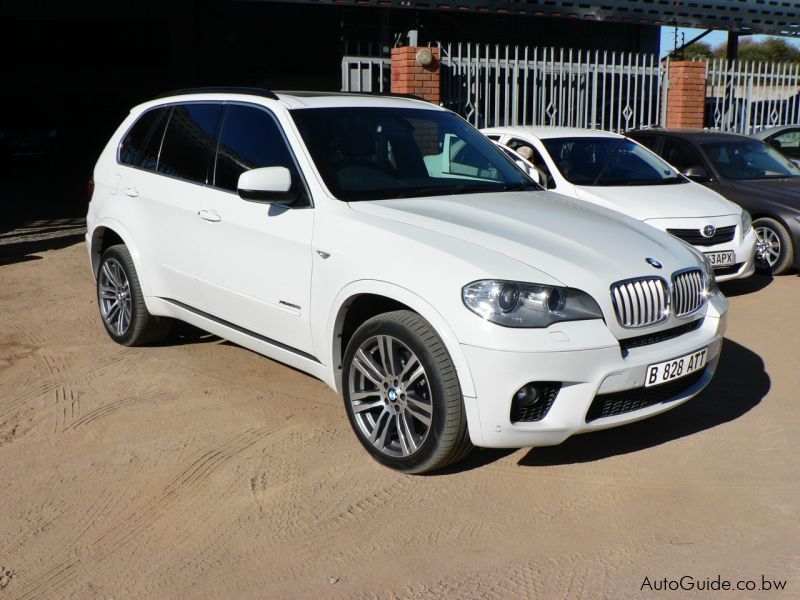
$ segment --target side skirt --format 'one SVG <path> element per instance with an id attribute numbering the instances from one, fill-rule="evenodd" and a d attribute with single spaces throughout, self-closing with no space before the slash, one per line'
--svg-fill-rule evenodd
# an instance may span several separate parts
<path id="1" fill-rule="evenodd" d="M 309 374 L 321 380 L 335 390 L 334 374 L 314 356 L 228 322 L 175 300 L 156 297 L 147 297 L 146 302 L 151 313 L 183 321 L 263 355 Z"/>

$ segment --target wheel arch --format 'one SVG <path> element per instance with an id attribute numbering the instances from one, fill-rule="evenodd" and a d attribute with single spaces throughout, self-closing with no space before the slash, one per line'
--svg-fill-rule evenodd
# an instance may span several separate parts
<path id="1" fill-rule="evenodd" d="M 330 351 L 331 365 L 336 392 L 342 394 L 342 360 L 346 343 L 360 324 L 375 315 L 394 310 L 406 309 L 417 313 L 430 324 L 442 340 L 454 364 L 463 396 L 475 397 L 475 391 L 467 361 L 455 334 L 443 316 L 425 300 L 410 290 L 388 282 L 373 280 L 362 280 L 350 284 L 339 293 L 334 301 L 328 322 L 326 339 L 331 341 Z"/>
<path id="2" fill-rule="evenodd" d="M 102 253 L 109 247 L 118 243 L 125 244 L 132 258 L 143 294 L 147 297 L 149 290 L 146 275 L 141 267 L 141 257 L 129 231 L 118 221 L 111 219 L 104 219 L 96 224 L 92 231 L 90 246 L 90 255 L 93 275 L 96 279 Z"/>

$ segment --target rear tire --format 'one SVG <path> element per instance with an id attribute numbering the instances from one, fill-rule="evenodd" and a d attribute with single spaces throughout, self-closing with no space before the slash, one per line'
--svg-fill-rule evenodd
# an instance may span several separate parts
<path id="1" fill-rule="evenodd" d="M 378 462 L 390 468 L 407 473 L 421 473 L 441 468 L 466 456 L 472 448 L 468 432 L 463 400 L 454 365 L 442 341 L 427 321 L 411 311 L 401 310 L 374 316 L 359 327 L 347 345 L 343 365 L 344 402 L 351 425 L 362 445 Z"/>
<path id="2" fill-rule="evenodd" d="M 167 318 L 156 317 L 150 314 L 146 307 L 137 274 L 130 253 L 125 245 L 119 244 L 108 248 L 102 254 L 96 278 L 98 304 L 102 320 L 107 332 L 114 341 L 126 346 L 138 346 L 163 340 L 171 329 L 172 321 Z"/>

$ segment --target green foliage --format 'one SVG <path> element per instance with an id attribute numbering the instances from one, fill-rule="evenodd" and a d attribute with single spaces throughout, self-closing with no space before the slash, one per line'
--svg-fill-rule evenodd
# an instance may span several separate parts
<path id="1" fill-rule="evenodd" d="M 709 44 L 702 42 L 695 42 L 684 49 L 683 53 L 685 60 L 694 61 L 704 61 L 708 59 L 714 58 L 715 55 L 713 50 Z"/>
<path id="2" fill-rule="evenodd" d="M 759 42 L 755 42 L 751 40 L 745 39 L 740 40 L 739 47 L 738 57 L 739 61 L 772 62 L 782 63 L 787 62 L 795 63 L 800 62 L 800 49 L 790 44 L 787 40 L 780 38 L 769 38 Z M 727 44 L 723 44 L 713 49 L 714 56 L 725 59 L 727 51 Z"/>
<path id="3" fill-rule="evenodd" d="M 800 62 L 800 49 L 789 44 L 786 40 L 778 38 L 770 38 L 759 43 L 755 43 L 748 41 L 741 41 L 739 48 L 739 60 L 767 62 Z"/>

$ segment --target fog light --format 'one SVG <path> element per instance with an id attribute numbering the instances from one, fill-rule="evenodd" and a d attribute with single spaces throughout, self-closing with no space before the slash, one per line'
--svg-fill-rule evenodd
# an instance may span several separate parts
<path id="1" fill-rule="evenodd" d="M 516 391 L 512 398 L 510 417 L 511 422 L 532 422 L 541 420 L 547 415 L 561 387 L 561 382 L 529 382 Z"/>

